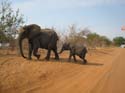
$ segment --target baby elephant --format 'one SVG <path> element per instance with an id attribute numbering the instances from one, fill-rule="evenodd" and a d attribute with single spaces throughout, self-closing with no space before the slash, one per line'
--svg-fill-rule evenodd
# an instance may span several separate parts
<path id="1" fill-rule="evenodd" d="M 83 63 L 87 63 L 87 59 L 86 61 L 85 56 L 87 52 L 87 50 L 85 46 L 78 44 L 76 44 L 64 43 L 60 52 L 58 53 L 61 53 L 65 50 L 69 50 L 70 51 L 69 60 L 70 61 L 72 56 L 73 56 L 75 63 L 77 61 L 75 55 L 79 56 L 83 61 Z"/>

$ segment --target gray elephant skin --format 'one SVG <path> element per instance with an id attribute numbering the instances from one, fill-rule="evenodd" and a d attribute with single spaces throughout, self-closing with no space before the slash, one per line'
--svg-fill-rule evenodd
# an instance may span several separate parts
<path id="1" fill-rule="evenodd" d="M 73 56 L 75 63 L 77 61 L 75 55 L 79 56 L 83 61 L 83 63 L 87 63 L 87 60 L 85 58 L 87 51 L 86 47 L 80 44 L 74 44 L 68 43 L 64 43 L 60 52 L 58 53 L 60 54 L 65 50 L 69 50 L 70 52 L 69 57 L 69 61 L 70 61 L 72 56 Z"/>
<path id="2" fill-rule="evenodd" d="M 56 32 L 52 29 L 41 29 L 41 27 L 35 24 L 30 24 L 32 25 L 27 25 L 23 27 L 22 26 L 22 30 L 24 31 L 20 32 L 19 37 L 19 46 L 20 52 L 22 56 L 22 57 L 26 58 L 23 53 L 22 44 L 23 40 L 26 38 L 28 39 L 29 49 L 28 59 L 32 59 L 31 57 L 33 52 L 33 55 L 38 58 L 37 59 L 41 58 L 40 57 L 40 54 L 38 54 L 38 49 L 40 48 L 49 50 L 47 52 L 46 60 L 49 60 L 50 59 L 51 49 L 55 54 L 55 59 L 58 60 L 59 58 L 57 51 L 57 44 L 58 36 Z"/>

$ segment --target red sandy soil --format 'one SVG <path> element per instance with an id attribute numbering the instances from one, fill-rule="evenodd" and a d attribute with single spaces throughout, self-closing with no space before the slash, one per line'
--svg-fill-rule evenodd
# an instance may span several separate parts
<path id="1" fill-rule="evenodd" d="M 73 62 L 75 61 L 68 62 L 68 52 L 65 52 L 60 55 L 60 61 L 55 61 L 52 54 L 50 61 L 46 61 L 42 58 L 47 54 L 43 53 L 40 55 L 42 56 L 39 61 L 35 58 L 32 59 L 34 60 L 28 60 L 14 54 L 4 55 L 0 55 L 0 93 L 125 93 L 125 87 L 124 89 L 125 83 L 125 72 L 124 74 L 125 68 L 125 49 L 117 48 L 102 48 L 104 49 L 89 50 L 89 51 L 86 58 L 88 60 L 88 64 L 82 64 L 82 60 L 77 57 L 78 62 Z M 0 54 L 4 51 L 0 50 Z"/>

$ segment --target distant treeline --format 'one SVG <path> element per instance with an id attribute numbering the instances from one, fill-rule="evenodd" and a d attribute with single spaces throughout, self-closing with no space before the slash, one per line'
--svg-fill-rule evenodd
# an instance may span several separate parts
<path id="1" fill-rule="evenodd" d="M 17 47 L 17 38 L 16 38 L 19 33 L 17 29 L 25 23 L 24 20 L 24 18 L 22 14 L 20 14 L 19 9 L 15 11 L 13 10 L 11 6 L 11 2 L 8 1 L 10 0 L 4 0 L 6 1 L 2 0 L 4 1 L 0 3 L 0 47 L 4 46 L 8 47 L 12 47 L 12 49 L 13 49 Z M 68 30 L 65 31 L 69 34 L 63 34 L 60 32 L 58 32 L 58 35 L 60 39 L 59 38 L 59 42 L 58 44 L 60 48 L 63 43 L 63 42 L 78 43 L 83 44 L 88 47 L 96 48 L 97 47 L 104 47 L 115 46 L 119 46 L 124 43 L 125 43 L 125 38 L 123 37 L 115 37 L 112 41 L 108 38 L 106 36 L 102 36 L 96 33 L 94 33 L 88 28 L 81 29 L 79 28 L 77 29 L 76 25 L 73 25 L 69 26 Z"/>
<path id="2" fill-rule="evenodd" d="M 60 39 L 61 41 L 59 42 L 63 42 L 78 43 L 83 44 L 88 47 L 92 48 L 101 47 L 118 46 L 119 46 L 124 43 L 125 43 L 125 38 L 120 36 L 118 37 L 113 38 L 113 40 L 111 40 L 105 36 L 100 35 L 96 33 L 93 33 L 89 28 L 85 28 L 80 30 L 80 28 L 77 28 L 76 25 L 72 24 L 74 25 L 69 26 L 69 29 L 67 31 L 68 35 L 60 34 L 61 39 Z"/>

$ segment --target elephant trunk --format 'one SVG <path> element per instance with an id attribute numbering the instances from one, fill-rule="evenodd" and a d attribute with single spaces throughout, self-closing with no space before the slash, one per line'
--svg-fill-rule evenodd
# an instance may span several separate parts
<path id="1" fill-rule="evenodd" d="M 67 50 L 70 50 L 70 44 L 68 43 L 64 43 L 62 47 L 60 52 L 59 53 L 60 55 L 63 51 Z"/>
<path id="2" fill-rule="evenodd" d="M 57 54 L 61 54 L 64 50 L 63 47 L 60 52 Z"/>
<path id="3" fill-rule="evenodd" d="M 23 53 L 22 46 L 23 37 L 22 39 L 20 35 L 19 40 L 19 49 L 22 57 L 26 58 Z"/>

